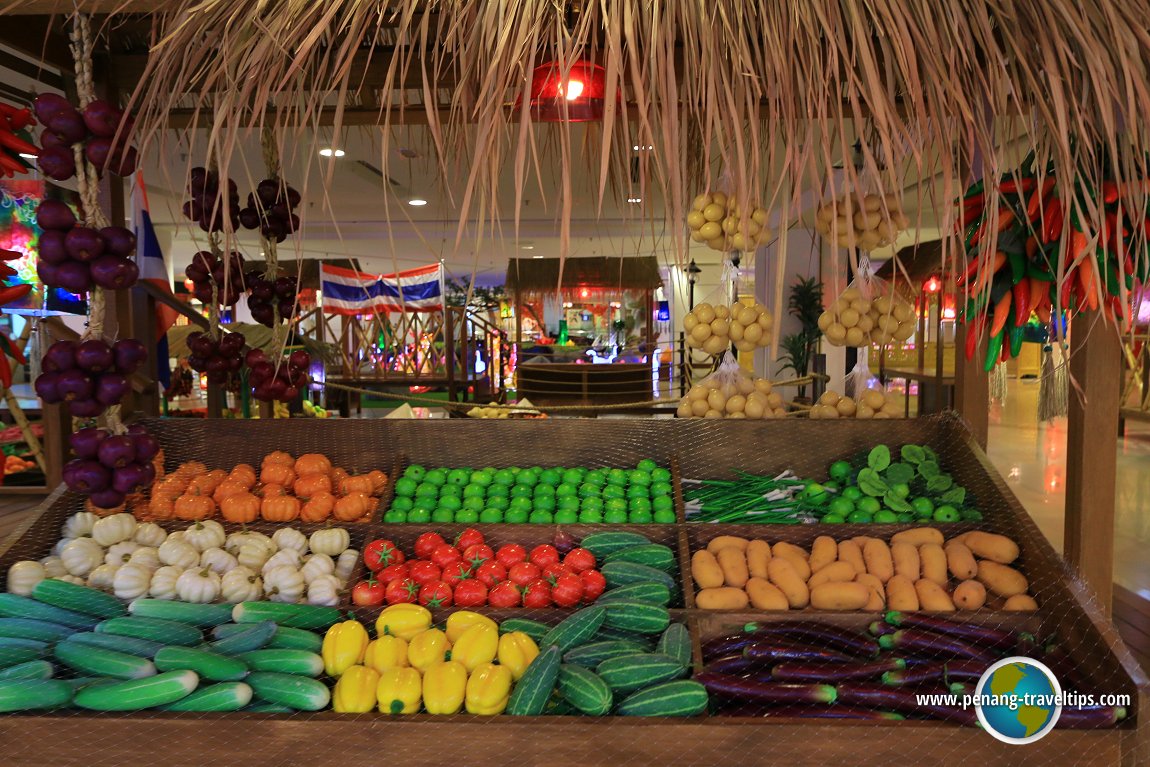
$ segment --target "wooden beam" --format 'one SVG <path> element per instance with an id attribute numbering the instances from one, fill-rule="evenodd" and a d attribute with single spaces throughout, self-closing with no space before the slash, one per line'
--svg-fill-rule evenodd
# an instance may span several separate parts
<path id="1" fill-rule="evenodd" d="M 69 15 L 79 10 L 92 14 L 138 14 L 151 13 L 165 10 L 165 6 L 170 7 L 170 3 L 163 0 L 16 0 L 2 9 L 5 16 L 54 15 Z"/>
<path id="2" fill-rule="evenodd" d="M 1071 325 L 1070 373 L 1076 385 L 1069 393 L 1068 411 L 1064 553 L 1066 558 L 1095 592 L 1104 611 L 1109 615 L 1112 603 L 1117 450 L 1115 441 L 1120 397 L 1122 352 L 1117 332 L 1098 311 L 1076 314 Z"/>
<path id="3" fill-rule="evenodd" d="M 989 418 L 989 408 L 988 375 L 984 368 L 984 363 L 988 340 L 984 337 L 979 342 L 971 360 L 966 360 L 965 347 L 967 334 L 976 330 L 961 322 L 957 327 L 955 347 L 955 382 L 954 403 L 955 409 L 966 421 L 976 442 L 985 450 L 987 445 Z"/>

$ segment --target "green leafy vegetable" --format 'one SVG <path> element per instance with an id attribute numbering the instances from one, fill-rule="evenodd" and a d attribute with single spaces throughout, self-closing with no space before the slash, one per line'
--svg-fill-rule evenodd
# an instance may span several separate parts
<path id="1" fill-rule="evenodd" d="M 857 485 L 862 492 L 873 497 L 880 497 L 887 493 L 889 488 L 887 484 L 874 469 L 867 468 L 860 470 L 857 481 Z"/>
<path id="2" fill-rule="evenodd" d="M 884 503 L 886 507 L 896 512 L 909 512 L 913 510 L 913 506 L 904 499 L 892 493 L 887 493 L 884 497 Z"/>
<path id="3" fill-rule="evenodd" d="M 964 503 L 966 498 L 966 491 L 964 487 L 960 486 L 954 486 L 941 495 L 941 500 L 946 503 L 958 506 Z"/>
<path id="4" fill-rule="evenodd" d="M 927 460 L 918 464 L 917 470 L 922 477 L 928 480 L 939 475 L 941 472 L 940 468 L 937 462 L 933 460 Z"/>
<path id="5" fill-rule="evenodd" d="M 915 445 L 904 445 L 901 449 L 901 456 L 904 461 L 913 464 L 918 464 L 927 459 L 925 452 L 922 447 Z"/>
<path id="6" fill-rule="evenodd" d="M 951 488 L 953 484 L 951 476 L 947 474 L 940 474 L 929 479 L 927 485 L 929 491 L 936 493 L 940 493 Z"/>
<path id="7" fill-rule="evenodd" d="M 937 453 L 931 448 L 929 446 L 923 445 L 921 447 L 925 455 L 926 459 L 935 462 L 936 464 L 939 462 Z"/>
<path id="8" fill-rule="evenodd" d="M 906 463 L 897 462 L 890 465 L 883 474 L 884 480 L 890 484 L 901 484 L 911 482 L 915 476 L 915 471 L 914 467 Z"/>
<path id="9" fill-rule="evenodd" d="M 891 457 L 889 449 L 886 445 L 878 445 L 870 451 L 868 458 L 868 467 L 877 472 L 882 471 L 890 465 L 891 461 Z"/>

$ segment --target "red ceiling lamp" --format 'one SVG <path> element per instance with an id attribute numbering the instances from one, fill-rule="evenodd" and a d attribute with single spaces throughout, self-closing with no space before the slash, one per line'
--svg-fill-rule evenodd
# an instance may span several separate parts
<path id="1" fill-rule="evenodd" d="M 932 275 L 924 284 L 924 290 L 928 293 L 938 293 L 941 289 L 941 282 L 937 277 Z"/>
<path id="2" fill-rule="evenodd" d="M 573 63 L 565 77 L 561 64 L 557 62 L 546 62 L 533 70 L 530 100 L 531 115 L 534 120 L 542 122 L 589 122 L 602 120 L 605 106 L 606 80 L 604 67 L 581 60 Z"/>

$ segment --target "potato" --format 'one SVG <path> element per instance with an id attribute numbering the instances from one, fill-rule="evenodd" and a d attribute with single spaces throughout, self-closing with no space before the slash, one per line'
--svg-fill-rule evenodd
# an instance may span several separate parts
<path id="1" fill-rule="evenodd" d="M 691 566 L 692 576 L 696 584 L 702 589 L 716 588 L 723 586 L 725 581 L 724 574 L 716 558 L 710 551 L 700 550 L 693 553 Z"/>
<path id="2" fill-rule="evenodd" d="M 837 559 L 838 551 L 838 547 L 835 541 L 832 537 L 823 535 L 816 538 L 812 544 L 810 557 L 808 563 L 813 573 L 817 572 Z"/>
<path id="3" fill-rule="evenodd" d="M 890 549 L 884 541 L 872 539 L 867 541 L 863 547 L 863 557 L 866 564 L 866 572 L 876 577 L 883 582 L 887 582 L 894 573 L 894 567 Z"/>
<path id="4" fill-rule="evenodd" d="M 790 561 L 797 574 L 804 582 L 810 579 L 811 573 L 807 552 L 799 546 L 785 542 L 777 542 L 772 549 L 773 558 L 783 558 Z"/>
<path id="5" fill-rule="evenodd" d="M 1018 570 L 990 560 L 979 560 L 977 578 L 981 582 L 993 593 L 999 596 L 1007 598 L 1026 593 L 1028 589 L 1027 579 Z"/>
<path id="6" fill-rule="evenodd" d="M 767 566 L 771 556 L 770 546 L 765 540 L 757 539 L 750 541 L 745 552 L 748 573 L 751 578 L 767 579 Z"/>
<path id="7" fill-rule="evenodd" d="M 769 561 L 768 568 L 769 580 L 784 594 L 791 608 L 801 609 L 809 605 L 809 592 L 805 579 L 801 578 L 788 558 L 776 556 Z"/>
<path id="8" fill-rule="evenodd" d="M 854 566 L 857 572 L 862 573 L 867 572 L 860 545 L 852 540 L 838 542 L 838 560 L 848 562 Z"/>
<path id="9" fill-rule="evenodd" d="M 965 580 L 955 588 L 952 596 L 955 606 L 961 610 L 976 610 L 984 606 L 987 596 L 985 586 L 976 580 Z"/>
<path id="10" fill-rule="evenodd" d="M 919 547 L 919 554 L 922 577 L 935 583 L 941 587 L 945 587 L 948 581 L 947 566 L 947 557 L 940 544 L 928 543 Z"/>
<path id="11" fill-rule="evenodd" d="M 812 607 L 822 610 L 859 610 L 864 608 L 871 598 L 871 589 L 864 584 L 853 582 L 827 582 L 814 587 L 810 593 L 810 603 Z"/>
<path id="12" fill-rule="evenodd" d="M 745 551 L 749 543 L 748 539 L 740 537 L 734 536 L 721 535 L 714 538 L 707 544 L 706 550 L 713 554 L 717 554 L 717 552 L 723 548 L 730 547 L 736 547 L 741 551 Z"/>
<path id="13" fill-rule="evenodd" d="M 920 527 L 896 533 L 891 539 L 891 544 L 900 543 L 908 543 L 915 546 L 920 546 L 927 543 L 933 543 L 941 546 L 944 542 L 944 536 L 938 529 L 931 527 Z"/>
<path id="14" fill-rule="evenodd" d="M 854 567 L 848 562 L 837 561 L 824 567 L 812 575 L 808 582 L 808 587 L 812 589 L 817 586 L 829 582 L 840 582 L 851 581 L 855 579 L 857 572 Z"/>
<path id="15" fill-rule="evenodd" d="M 1030 596 L 1026 594 L 1017 594 L 1007 599 L 1003 605 L 1003 609 L 1009 611 L 1034 611 L 1038 609 L 1036 601 Z"/>
<path id="16" fill-rule="evenodd" d="M 695 601 L 698 608 L 710 610 L 723 609 L 730 609 L 734 610 L 745 609 L 749 603 L 749 597 L 743 589 L 731 587 L 704 588 L 695 595 Z"/>
<path id="17" fill-rule="evenodd" d="M 764 610 L 788 610 L 790 606 L 788 599 L 779 588 L 764 578 L 752 577 L 747 581 L 745 589 L 751 604 L 755 609 Z"/>
<path id="18" fill-rule="evenodd" d="M 1005 565 L 1010 564 L 1019 557 L 1019 547 L 1015 542 L 1004 536 L 975 530 L 967 535 L 964 543 L 976 557 Z"/>
<path id="19" fill-rule="evenodd" d="M 886 590 L 883 583 L 873 576 L 867 573 L 858 573 L 855 578 L 855 582 L 866 585 L 872 592 L 872 598 L 865 609 L 870 610 L 879 610 L 884 609 L 886 600 Z"/>
<path id="20" fill-rule="evenodd" d="M 886 600 L 888 609 L 902 611 L 917 611 L 920 606 L 915 584 L 903 576 L 895 575 L 885 583 Z"/>
<path id="21" fill-rule="evenodd" d="M 924 578 L 917 581 L 914 585 L 919 601 L 920 609 L 924 611 L 952 612 L 956 609 L 954 603 L 943 587 L 931 580 Z"/>
<path id="22" fill-rule="evenodd" d="M 920 577 L 920 560 L 917 546 L 906 542 L 892 542 L 890 549 L 895 573 L 902 575 L 913 581 Z"/>
<path id="23" fill-rule="evenodd" d="M 971 551 L 964 543 L 952 541 L 946 545 L 945 550 L 949 570 L 952 576 L 959 580 L 969 580 L 977 575 L 978 569 L 976 561 Z"/>
<path id="24" fill-rule="evenodd" d="M 745 553 L 732 547 L 726 547 L 717 553 L 716 558 L 723 573 L 725 584 L 732 587 L 743 588 L 749 576 Z"/>

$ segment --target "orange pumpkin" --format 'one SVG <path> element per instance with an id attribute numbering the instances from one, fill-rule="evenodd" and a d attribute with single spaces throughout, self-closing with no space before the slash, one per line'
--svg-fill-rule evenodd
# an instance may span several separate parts
<path id="1" fill-rule="evenodd" d="M 265 484 L 272 483 L 290 487 L 293 483 L 296 477 L 294 469 L 291 466 L 278 463 L 272 463 L 263 465 L 259 480 Z"/>
<path id="2" fill-rule="evenodd" d="M 287 495 L 287 489 L 281 485 L 273 483 L 269 483 L 260 486 L 252 492 L 262 498 L 266 498 L 281 497 Z"/>
<path id="3" fill-rule="evenodd" d="M 338 489 L 343 479 L 349 476 L 348 472 L 342 468 L 336 467 L 331 471 L 332 487 Z"/>
<path id="4" fill-rule="evenodd" d="M 369 495 L 377 496 L 381 496 L 388 483 L 389 479 L 387 474 L 380 470 L 373 470 L 366 475 L 372 481 L 372 491 Z"/>
<path id="5" fill-rule="evenodd" d="M 262 466 L 265 467 L 271 464 L 277 464 L 286 466 L 290 468 L 294 467 L 295 459 L 288 453 L 281 451 L 274 451 L 266 456 L 263 460 Z"/>
<path id="6" fill-rule="evenodd" d="M 175 474 L 188 479 L 206 472 L 207 468 L 202 462 L 196 461 L 189 461 L 180 465 L 174 473 Z"/>
<path id="7" fill-rule="evenodd" d="M 200 520 L 212 517 L 216 510 L 216 504 L 209 495 L 200 494 L 190 487 L 188 492 L 177 498 L 174 505 L 175 517 L 184 520 Z"/>
<path id="8" fill-rule="evenodd" d="M 257 475 L 255 469 L 248 464 L 239 464 L 232 469 L 228 477 L 228 481 L 239 483 L 250 489 L 257 482 Z"/>
<path id="9" fill-rule="evenodd" d="M 328 474 L 331 470 L 331 462 L 325 455 L 317 453 L 309 453 L 301 456 L 295 461 L 294 468 L 298 476 L 305 476 L 315 474 Z"/>
<path id="10" fill-rule="evenodd" d="M 217 469 L 198 476 L 193 478 L 189 487 L 198 490 L 201 494 L 212 495 L 217 488 L 227 479 L 227 472 Z"/>
<path id="11" fill-rule="evenodd" d="M 213 500 L 218 504 L 222 504 L 222 501 L 228 497 L 246 492 L 250 489 L 243 484 L 230 480 L 223 481 L 212 493 Z"/>
<path id="12" fill-rule="evenodd" d="M 370 496 L 373 490 L 373 483 L 371 478 L 367 475 L 346 476 L 340 483 L 338 487 L 341 495 L 346 496 L 356 493 L 359 493 Z"/>
<path id="13" fill-rule="evenodd" d="M 356 492 L 344 496 L 335 503 L 333 510 L 333 515 L 337 520 L 347 522 L 358 520 L 369 512 L 373 505 L 370 497 L 363 493 Z"/>
<path id="14" fill-rule="evenodd" d="M 317 474 L 303 475 L 296 479 L 293 485 L 293 491 L 296 496 L 302 498 L 309 498 L 320 492 L 331 492 L 332 488 L 330 477 L 325 473 L 321 474 Z"/>
<path id="15" fill-rule="evenodd" d="M 321 491 L 306 499 L 302 505 L 299 518 L 303 522 L 323 522 L 331 516 L 336 502 L 335 496 L 329 492 Z"/>
<path id="16" fill-rule="evenodd" d="M 155 481 L 159 481 L 165 477 L 164 462 L 164 451 L 161 449 L 153 459 L 152 464 L 156 472 Z"/>
<path id="17" fill-rule="evenodd" d="M 261 512 L 261 499 L 250 493 L 245 491 L 225 497 L 219 506 L 224 520 L 239 523 L 249 523 L 255 521 Z"/>
<path id="18" fill-rule="evenodd" d="M 275 522 L 287 522 L 295 520 L 300 514 L 301 505 L 299 499 L 289 496 L 280 496 L 276 497 L 265 497 L 261 504 L 261 515 L 265 520 Z"/>

